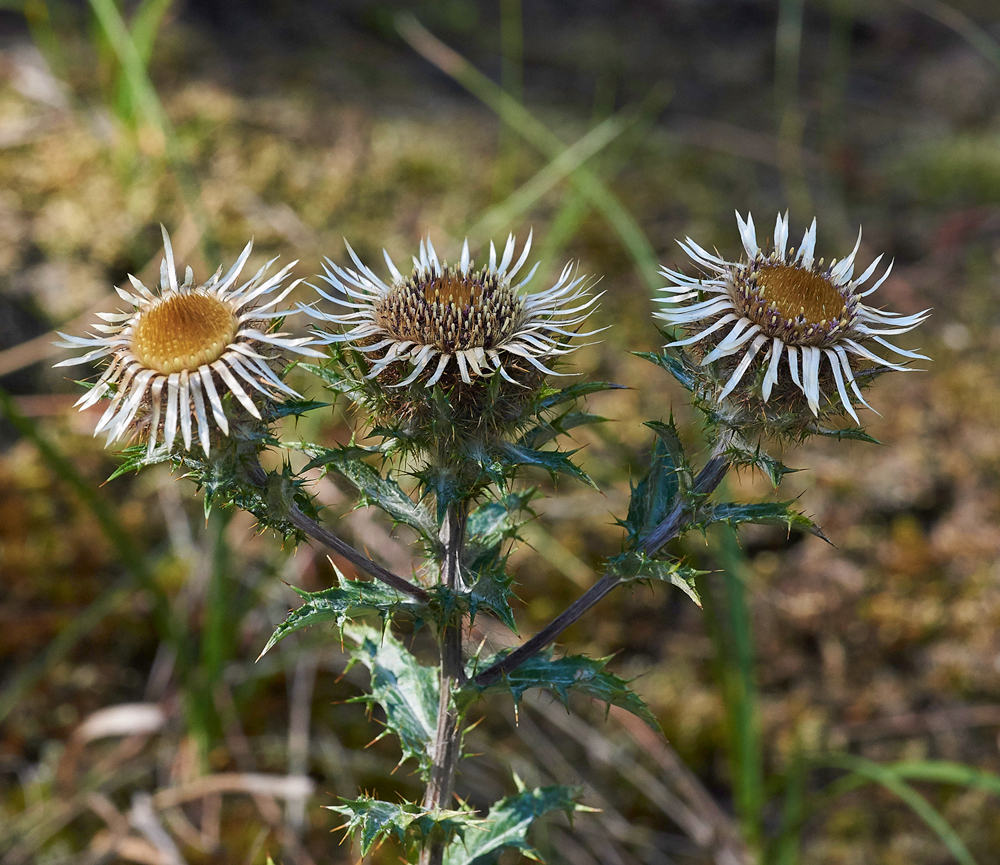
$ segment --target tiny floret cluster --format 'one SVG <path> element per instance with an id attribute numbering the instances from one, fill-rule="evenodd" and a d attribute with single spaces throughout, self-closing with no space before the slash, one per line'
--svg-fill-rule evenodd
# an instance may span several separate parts
<path id="1" fill-rule="evenodd" d="M 807 230 L 798 249 L 788 247 L 788 215 L 777 215 L 772 249 L 759 248 L 752 215 L 744 221 L 738 212 L 737 220 L 747 259 L 734 263 L 709 252 L 689 238 L 679 244 L 705 275 L 694 278 L 665 267 L 660 272 L 671 281 L 664 289 L 663 310 L 656 315 L 670 325 L 684 328 L 689 334 L 669 344 L 676 347 L 695 345 L 701 354 L 701 365 L 739 360 L 727 366 L 714 400 L 720 403 L 736 391 L 744 396 L 751 393 L 767 403 L 776 387 L 786 394 L 800 391 L 813 415 L 818 417 L 823 388 L 836 389 L 841 407 L 859 424 L 852 397 L 868 408 L 855 376 L 864 363 L 878 368 L 905 371 L 909 368 L 875 354 L 866 344 L 873 342 L 903 358 L 926 359 L 922 354 L 900 348 L 883 338 L 907 333 L 926 319 L 929 309 L 909 316 L 877 309 L 861 301 L 880 287 L 891 272 L 891 263 L 871 287 L 862 287 L 873 276 L 883 256 L 879 255 L 859 277 L 853 277 L 861 235 L 849 256 L 826 264 L 815 258 L 816 219 Z M 782 373 L 782 359 L 788 372 Z"/>
<path id="2" fill-rule="evenodd" d="M 517 385 L 508 367 L 520 358 L 543 374 L 558 374 L 543 362 L 574 351 L 573 338 L 592 335 L 575 331 L 586 319 L 599 296 L 587 297 L 586 277 L 573 275 L 574 267 L 567 265 L 552 288 L 531 295 L 520 292 L 536 273 L 537 263 L 520 281 L 514 281 L 529 257 L 531 235 L 515 262 L 515 239 L 510 235 L 500 260 L 491 241 L 488 266 L 475 269 L 466 239 L 457 267 L 440 261 L 429 238 L 421 243 L 410 274 L 404 276 L 387 253 L 383 253 L 392 279 L 385 282 L 347 246 L 357 271 L 341 267 L 327 259 L 322 279 L 334 289 L 333 295 L 317 287 L 318 294 L 348 311 L 328 314 L 306 305 L 301 308 L 315 318 L 349 328 L 342 332 L 320 333 L 320 342 L 345 345 L 368 355 L 370 367 L 366 377 L 373 380 L 399 364 L 409 365 L 409 371 L 386 384 L 390 387 L 402 387 L 418 382 L 429 388 L 450 376 L 467 383 L 496 374 Z"/>
<path id="3" fill-rule="evenodd" d="M 130 274 L 132 291 L 117 287 L 118 294 L 134 308 L 129 312 L 97 313 L 105 323 L 93 325 L 99 335 L 81 337 L 63 334 L 62 347 L 87 349 L 86 353 L 56 365 L 67 366 L 108 359 L 108 366 L 97 382 L 76 404 L 83 411 L 108 395 L 112 398 L 94 433 L 107 432 L 108 444 L 144 430 L 148 438 L 148 457 L 152 456 L 159 440 L 168 454 L 176 447 L 178 431 L 185 450 L 190 450 L 195 433 L 207 457 L 211 447 L 210 412 L 221 435 L 229 436 L 229 423 L 220 393 L 228 390 L 252 417 L 262 418 L 253 397 L 299 396 L 280 379 L 268 363 L 274 359 L 258 351 L 264 346 L 320 358 L 325 355 L 308 347 L 311 338 L 290 338 L 290 334 L 269 332 L 273 320 L 291 312 L 276 309 L 301 280 L 281 288 L 295 261 L 270 277 L 265 277 L 273 259 L 242 285 L 236 285 L 253 246 L 251 241 L 225 276 L 220 268 L 204 285 L 195 285 L 192 268 L 186 268 L 183 285 L 178 280 L 170 238 L 163 228 L 165 256 L 161 263 L 159 291 L 152 291 Z"/>

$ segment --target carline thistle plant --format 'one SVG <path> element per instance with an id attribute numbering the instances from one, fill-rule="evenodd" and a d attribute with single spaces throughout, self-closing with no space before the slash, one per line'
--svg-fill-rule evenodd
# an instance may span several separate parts
<path id="1" fill-rule="evenodd" d="M 845 414 L 858 421 L 853 400 L 875 372 L 908 368 L 884 360 L 865 346 L 873 341 L 908 359 L 922 356 L 881 339 L 906 333 L 928 315 L 899 316 L 860 303 L 886 279 L 861 292 L 880 259 L 853 280 L 855 254 L 827 267 L 814 259 L 815 222 L 798 250 L 786 250 L 788 220 L 779 215 L 772 252 L 758 248 L 752 219 L 738 221 L 748 260 L 732 263 L 687 240 L 681 246 L 707 275 L 692 277 L 664 268 L 669 282 L 662 319 L 691 332 L 646 358 L 673 374 L 706 414 L 710 457 L 695 471 L 672 419 L 647 422 L 654 435 L 646 473 L 632 489 L 620 550 L 608 552 L 603 574 L 576 602 L 515 648 L 490 655 L 465 643 L 477 615 L 491 615 L 516 634 L 508 555 L 539 491 L 519 483 L 523 472 L 539 469 L 594 484 L 559 442 L 574 428 L 605 419 L 573 408 L 580 398 L 618 385 L 584 380 L 554 388 L 548 378 L 565 375 L 564 358 L 597 330 L 582 330 L 597 301 L 588 280 L 568 264 L 554 284 L 534 294 L 524 291 L 539 265 L 526 270 L 531 236 L 516 260 L 513 235 L 499 257 L 492 242 L 487 266 L 476 268 L 465 242 L 456 267 L 441 260 L 427 237 L 405 276 L 385 253 L 390 278 L 381 278 L 347 246 L 355 270 L 327 261 L 317 299 L 294 307 L 320 323 L 307 338 L 272 332 L 270 325 L 294 310 L 276 310 L 300 281 L 281 289 L 291 264 L 267 280 L 264 269 L 237 289 L 236 282 L 250 252 L 249 244 L 230 271 L 196 287 L 190 270 L 178 285 L 168 235 L 158 294 L 132 280 L 134 312 L 105 316 L 97 337 L 64 337 L 68 345 L 89 350 L 66 364 L 102 360 L 110 364 L 80 405 L 112 400 L 97 427 L 113 440 L 147 438 L 126 452 L 128 468 L 170 458 L 220 501 L 250 509 L 261 523 L 296 541 L 308 536 L 341 555 L 370 579 L 339 577 L 338 585 L 313 593 L 296 590 L 303 603 L 278 625 L 263 652 L 305 626 L 334 623 L 352 658 L 371 671 L 370 691 L 361 699 L 384 710 L 386 730 L 399 738 L 402 761 L 412 761 L 425 792 L 418 802 L 390 803 L 367 795 L 332 806 L 361 840 L 362 856 L 389 837 L 401 845 L 405 860 L 426 865 L 482 865 L 509 847 L 536 856 L 527 836 L 532 822 L 550 810 L 583 811 L 578 790 L 561 786 L 527 787 L 517 778 L 512 794 L 492 804 L 455 787 L 470 707 L 498 693 L 518 702 L 527 690 L 544 689 L 566 703 L 573 692 L 625 708 L 658 730 L 657 720 L 635 692 L 601 660 L 554 652 L 552 642 L 618 585 L 661 582 L 678 587 L 696 602 L 712 581 L 664 548 L 674 537 L 715 524 L 774 523 L 822 536 L 818 527 L 786 502 L 718 502 L 712 497 L 730 468 L 749 464 L 766 470 L 776 486 L 787 469 L 760 446 L 770 438 L 827 434 L 868 438 L 863 432 L 819 426 Z M 315 520 L 320 508 L 306 487 L 317 471 L 336 474 L 356 489 L 360 500 L 416 532 L 426 563 L 411 575 L 392 573 Z M 266 473 L 257 460 L 263 448 L 281 446 L 270 423 L 329 405 L 301 401 L 282 379 L 285 359 L 322 358 L 307 368 L 335 395 L 353 402 L 374 445 L 287 443 L 310 458 L 304 466 Z M 390 624 L 401 616 L 432 629 L 438 650 L 432 659 L 418 657 L 395 636 Z M 750 862 L 748 850 L 730 839 L 733 861 Z M 196 431 L 205 459 L 191 454 Z"/>

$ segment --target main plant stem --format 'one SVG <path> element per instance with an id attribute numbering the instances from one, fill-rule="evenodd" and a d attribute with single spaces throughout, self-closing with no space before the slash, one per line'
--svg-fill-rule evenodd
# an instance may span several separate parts
<path id="1" fill-rule="evenodd" d="M 441 662 L 439 681 L 440 694 L 435 738 L 431 746 L 432 766 L 422 804 L 425 809 L 448 808 L 454 793 L 455 774 L 460 755 L 461 728 L 459 712 L 453 700 L 453 691 L 464 683 L 465 677 L 462 660 L 462 621 L 460 612 L 456 611 L 439 627 L 438 640 Z M 441 581 L 448 589 L 461 589 L 463 585 L 461 574 L 461 554 L 464 542 L 465 526 L 465 511 L 461 504 L 450 503 L 439 531 L 439 539 L 442 552 Z M 432 837 L 423 850 L 420 861 L 421 865 L 441 865 L 445 848 L 445 838 Z"/>

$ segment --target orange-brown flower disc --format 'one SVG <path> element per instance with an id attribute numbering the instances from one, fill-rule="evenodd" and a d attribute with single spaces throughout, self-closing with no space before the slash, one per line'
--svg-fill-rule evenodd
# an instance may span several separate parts
<path id="1" fill-rule="evenodd" d="M 846 313 L 845 300 L 828 279 L 812 271 L 798 266 L 779 265 L 763 265 L 755 274 L 755 282 L 763 304 L 764 318 L 758 323 L 764 325 L 775 311 L 781 321 L 794 320 L 801 315 L 809 325 L 837 319 Z"/>
<path id="2" fill-rule="evenodd" d="M 134 355 L 143 366 L 167 375 L 185 370 L 193 371 L 218 359 L 234 339 L 238 328 L 238 322 L 228 305 L 210 295 L 198 292 L 171 295 L 142 313 L 134 328 L 131 347 Z"/>

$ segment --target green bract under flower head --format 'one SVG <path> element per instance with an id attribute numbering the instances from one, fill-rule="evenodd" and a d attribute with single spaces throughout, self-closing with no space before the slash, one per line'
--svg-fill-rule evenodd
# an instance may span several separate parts
<path id="1" fill-rule="evenodd" d="M 236 282 L 252 250 L 249 242 L 231 269 L 223 277 L 221 266 L 207 283 L 195 286 L 192 268 L 187 267 L 184 284 L 179 284 L 169 235 L 163 230 L 165 257 L 161 262 L 160 289 L 154 293 L 130 274 L 133 291 L 117 288 L 117 293 L 134 307 L 131 312 L 97 313 L 106 324 L 93 325 L 100 336 L 80 337 L 63 334 L 62 347 L 90 349 L 84 354 L 56 365 L 67 366 L 108 358 L 110 364 L 97 383 L 76 404 L 84 411 L 106 395 L 114 394 L 94 433 L 108 432 L 108 444 L 145 428 L 148 438 L 148 457 L 152 457 L 159 439 L 168 453 L 174 449 L 179 428 L 184 450 L 190 450 L 194 431 L 207 457 L 210 453 L 211 432 L 208 409 L 222 435 L 229 436 L 229 424 L 219 392 L 228 390 L 249 414 L 258 419 L 262 417 L 252 397 L 255 392 L 268 399 L 297 394 L 280 380 L 268 363 L 272 359 L 257 350 L 263 345 L 321 358 L 325 355 L 307 347 L 312 338 L 289 338 L 289 334 L 268 332 L 273 319 L 285 317 L 290 311 L 274 311 L 301 280 L 281 288 L 295 261 L 267 279 L 265 274 L 272 261 L 239 287 Z"/>
<path id="2" fill-rule="evenodd" d="M 880 287 L 891 271 L 891 264 L 872 286 L 861 290 L 881 262 L 881 254 L 857 279 L 852 275 L 861 237 L 847 258 L 827 264 L 814 258 L 816 223 L 814 218 L 798 249 L 788 249 L 788 216 L 778 214 L 771 251 L 758 247 L 752 215 L 745 221 L 736 213 L 747 260 L 730 262 L 708 252 L 688 237 L 680 246 L 708 275 L 697 279 L 664 267 L 661 272 L 672 283 L 663 289 L 665 309 L 656 315 L 673 326 L 681 326 L 690 333 L 666 347 L 696 346 L 704 376 L 712 375 L 707 367 L 717 361 L 722 374 L 715 377 L 713 399 L 721 407 L 726 399 L 739 404 L 758 403 L 758 415 L 767 416 L 767 404 L 774 394 L 784 410 L 794 412 L 803 401 L 812 415 L 818 418 L 825 390 L 829 409 L 843 410 L 860 424 L 851 397 L 868 407 L 855 378 L 863 364 L 875 371 L 909 369 L 877 355 L 867 345 L 874 342 L 904 358 L 926 358 L 921 354 L 899 348 L 882 337 L 903 335 L 924 321 L 930 310 L 906 316 L 877 309 L 860 302 Z"/>

